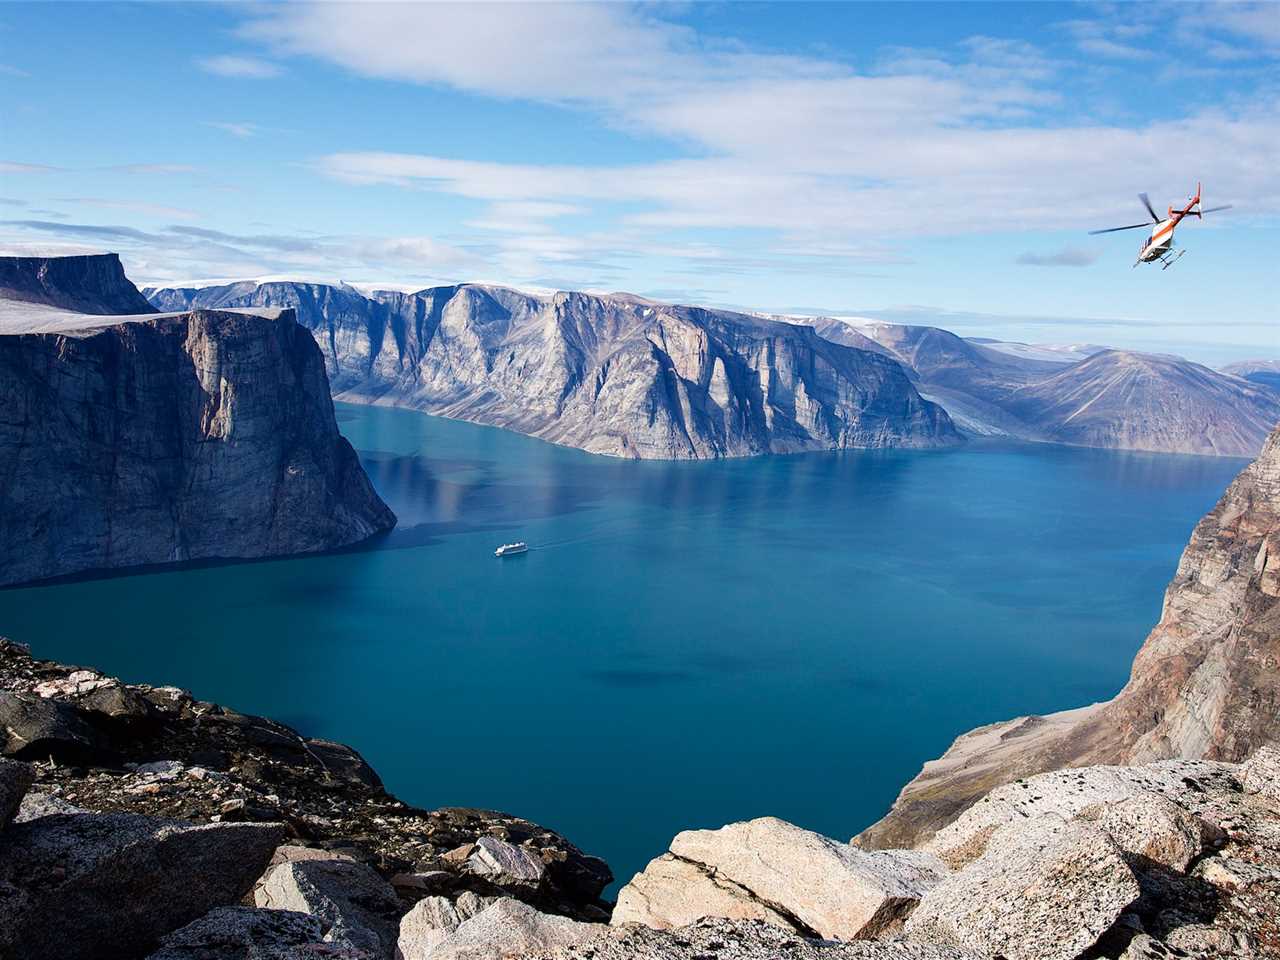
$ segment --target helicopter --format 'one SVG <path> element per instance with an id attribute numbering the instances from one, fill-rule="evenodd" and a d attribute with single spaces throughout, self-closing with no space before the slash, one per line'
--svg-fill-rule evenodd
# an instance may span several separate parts
<path id="1" fill-rule="evenodd" d="M 1203 214 L 1230 209 L 1232 205 L 1228 204 L 1205 209 L 1201 209 L 1201 186 L 1198 181 L 1195 195 L 1189 198 L 1184 208 L 1176 211 L 1171 205 L 1164 219 L 1157 215 L 1146 192 L 1138 195 L 1151 217 L 1151 222 L 1089 231 L 1094 235 L 1140 228 L 1151 228 L 1150 236 L 1143 242 L 1133 268 L 1140 263 L 1160 261 L 1163 265 L 1161 270 L 1166 270 L 1185 253 L 1185 248 L 1173 253 L 1173 236 L 1175 228 L 1183 218 L 1190 216 L 1202 218 Z"/>

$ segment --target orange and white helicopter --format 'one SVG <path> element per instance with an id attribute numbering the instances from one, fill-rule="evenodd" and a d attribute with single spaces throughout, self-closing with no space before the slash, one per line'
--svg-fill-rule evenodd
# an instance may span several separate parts
<path id="1" fill-rule="evenodd" d="M 1133 266 L 1143 262 L 1153 262 L 1159 260 L 1163 265 L 1162 269 L 1167 269 L 1185 253 L 1185 249 L 1172 254 L 1174 229 L 1182 219 L 1189 216 L 1201 218 L 1203 214 L 1230 209 L 1230 204 L 1205 209 L 1201 209 L 1201 187 L 1198 182 L 1195 196 L 1189 198 L 1184 208 L 1176 210 L 1170 205 L 1166 218 L 1162 219 L 1156 213 L 1146 193 L 1140 193 L 1139 197 L 1151 216 L 1152 224 L 1144 223 L 1090 231 L 1093 235 L 1140 228 L 1150 228 L 1151 233 L 1141 246 L 1138 257 Z"/>

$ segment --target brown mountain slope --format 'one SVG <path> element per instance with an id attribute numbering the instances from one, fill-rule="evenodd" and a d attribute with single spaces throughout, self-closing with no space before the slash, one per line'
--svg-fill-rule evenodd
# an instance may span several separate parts
<path id="1" fill-rule="evenodd" d="M 1096 354 L 1045 379 L 1012 391 L 1001 405 L 1015 416 L 1038 425 L 1052 441 L 1081 445 L 1236 456 L 1251 456 L 1280 415 L 1280 397 L 1259 386 L 1176 357 L 1109 350 Z"/>
<path id="2" fill-rule="evenodd" d="M 1161 619 L 1137 655 L 1129 682 L 1112 701 L 1043 717 L 1024 717 L 980 728 L 960 736 L 942 758 L 931 762 L 904 788 L 887 816 L 855 838 L 864 847 L 886 848 L 918 845 L 995 786 L 1047 770 L 1095 764 L 1127 764 L 1174 757 L 1239 761 L 1267 742 L 1280 740 L 1280 431 L 1278 427 L 1269 437 L 1259 458 L 1239 475 L 1213 510 L 1197 525 L 1167 591 Z"/>

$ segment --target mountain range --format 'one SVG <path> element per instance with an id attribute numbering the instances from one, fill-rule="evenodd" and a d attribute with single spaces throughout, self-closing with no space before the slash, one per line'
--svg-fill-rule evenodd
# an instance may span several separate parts
<path id="1" fill-rule="evenodd" d="M 240 307 L 291 307 L 321 345 L 338 399 L 405 406 L 444 416 L 498 426 L 595 453 L 638 458 L 696 459 L 860 447 L 938 447 L 961 441 L 944 409 L 922 398 L 901 363 L 880 353 L 836 343 L 808 328 L 732 312 L 663 304 L 624 294 L 603 295 L 569 292 L 540 297 L 501 287 L 464 284 L 406 293 L 376 291 L 368 296 L 349 286 L 275 282 L 146 291 L 151 302 L 163 310 Z"/>
<path id="2" fill-rule="evenodd" d="M 1017 349 L 1025 345 L 966 339 L 939 328 L 826 318 L 805 318 L 823 337 L 866 349 L 877 349 L 903 363 L 923 396 L 944 406 L 960 428 L 966 433 L 1095 447 L 1244 457 L 1255 455 L 1280 415 L 1280 386 L 1266 378 L 1266 364 L 1248 365 L 1248 378 L 1236 367 L 1220 372 L 1179 357 L 1090 346 L 1067 351 Z"/>
<path id="3" fill-rule="evenodd" d="M 436 287 L 412 293 L 288 281 L 242 282 L 214 286 L 144 289 L 144 294 L 158 309 L 290 307 L 320 343 L 338 399 L 399 405 L 513 430 L 593 452 L 628 457 L 691 459 L 851 447 L 947 445 L 967 434 L 1108 448 L 1245 457 L 1255 455 L 1280 414 L 1280 389 L 1257 372 L 1248 379 L 1178 358 L 1102 347 L 1042 348 L 960 337 L 941 328 L 822 317 L 779 317 L 665 304 L 625 294 L 557 293 L 546 297 L 483 284 Z"/>

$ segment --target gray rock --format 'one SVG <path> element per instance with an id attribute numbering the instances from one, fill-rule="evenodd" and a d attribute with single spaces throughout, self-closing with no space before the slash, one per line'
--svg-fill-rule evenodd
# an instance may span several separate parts
<path id="1" fill-rule="evenodd" d="M 1140 888 L 1117 845 L 1100 829 L 1079 821 L 1066 822 L 1052 814 L 1001 827 L 991 838 L 985 854 L 929 891 L 904 925 L 907 938 L 917 942 L 946 944 L 1011 960 L 1071 960 L 1090 947 L 1140 895 Z"/>
<path id="2" fill-rule="evenodd" d="M 402 960 L 504 960 L 528 957 L 542 953 L 588 943 L 608 932 L 608 927 L 603 924 L 585 923 L 558 916 L 543 914 L 523 902 L 509 898 L 502 898 L 461 923 L 454 931 L 425 953 L 404 953 Z"/>
<path id="3" fill-rule="evenodd" d="M 359 542 L 393 527 L 395 517 L 375 493 L 350 444 L 339 435 L 320 349 L 288 312 L 263 315 L 198 311 L 181 314 L 100 318 L 71 313 L 58 330 L 0 323 L 0 459 L 7 465 L 0 484 L 0 584 L 11 584 L 91 570 L 204 559 L 252 558 L 330 550 Z M 138 706 L 102 701 L 107 712 Z"/>
<path id="4" fill-rule="evenodd" d="M 1204 845 L 1205 828 L 1199 819 L 1178 804 L 1158 794 L 1145 791 L 1117 802 L 1086 809 L 1078 817 L 1092 823 L 1110 836 L 1124 853 L 1139 858 L 1136 866 L 1146 861 L 1155 862 L 1181 873 L 1201 852 Z"/>
<path id="5" fill-rule="evenodd" d="M 39 957 L 43 960 L 90 960 L 140 955 L 163 935 L 202 916 L 214 907 L 235 903 L 246 894 L 283 835 L 278 826 L 255 824 L 192 824 L 129 814 L 75 814 L 49 816 L 10 826 L 0 837 L 0 956 Z"/>
<path id="6" fill-rule="evenodd" d="M 279 910 L 267 910 L 238 906 L 220 907 L 164 937 L 160 949 L 151 954 L 146 960 L 296 960 L 317 956 L 323 944 L 323 930 L 318 919 L 301 913 Z"/>
<path id="7" fill-rule="evenodd" d="M 800 932 L 838 940 L 874 937 L 898 923 L 948 871 L 933 855 L 909 851 L 865 852 L 774 818 L 763 818 L 710 831 L 687 831 L 674 838 L 668 856 L 654 861 L 620 892 L 612 923 L 638 922 L 661 928 L 680 927 L 705 916 L 763 920 Z"/>
<path id="8" fill-rule="evenodd" d="M 1105 808 L 1131 799 L 1150 800 L 1153 807 L 1161 797 L 1178 803 L 1192 793 L 1186 782 L 1193 781 L 1200 794 L 1235 791 L 1235 766 L 1211 761 L 1190 761 L 1172 760 L 1137 767 L 1103 766 L 1072 768 L 1044 773 L 995 788 L 921 846 L 953 866 L 961 866 L 982 855 L 989 837 L 1002 826 L 1049 814 L 1068 819 L 1092 808 Z"/>
<path id="9" fill-rule="evenodd" d="M 28 791 L 22 801 L 13 822 L 27 822 L 42 817 L 62 814 L 83 813 L 87 811 L 55 795 L 39 791 Z"/>
<path id="10" fill-rule="evenodd" d="M 816 941 L 761 921 L 733 921 L 717 918 L 709 918 L 672 930 L 659 930 L 635 924 L 611 928 L 608 933 L 592 938 L 581 944 L 529 955 L 529 960 L 658 960 L 829 960 L 979 960 L 979 955 L 951 947 L 901 942 L 852 942 Z"/>
<path id="11" fill-rule="evenodd" d="M 421 900 L 401 918 L 397 943 L 396 960 L 424 960 L 433 950 L 447 939 L 465 922 L 494 903 L 496 898 L 479 896 L 467 890 L 455 900 L 439 896 L 428 896 Z"/>
<path id="12" fill-rule="evenodd" d="M 537 854 L 492 836 L 481 836 L 476 841 L 475 848 L 468 858 L 467 866 L 475 874 L 488 878 L 497 885 L 538 886 L 546 872 L 546 866 Z"/>
<path id="13" fill-rule="evenodd" d="M 296 911 L 315 916 L 326 929 L 325 941 L 339 946 L 361 949 L 378 958 L 391 958 L 396 944 L 401 907 L 393 888 L 367 865 L 352 860 L 304 860 L 283 863 L 270 869 L 254 888 L 254 902 L 258 907 Z"/>
<path id="14" fill-rule="evenodd" d="M 34 780 L 35 770 L 28 764 L 0 757 L 0 832 L 4 829 L 16 816 L 28 791 Z"/>
<path id="15" fill-rule="evenodd" d="M 0 736 L 4 737 L 0 750 L 5 756 L 43 761 L 52 757 L 57 761 L 77 762 L 102 757 L 102 738 L 86 721 L 79 710 L 67 703 L 8 691 L 0 691 Z"/>
<path id="16" fill-rule="evenodd" d="M 367 297 L 352 288 L 284 282 L 243 282 L 218 287 L 150 290 L 149 297 L 160 308 L 292 307 L 324 351 L 335 395 L 345 400 L 398 404 L 440 415 L 503 427 L 592 452 L 623 457 L 693 459 L 853 447 L 936 447 L 959 442 L 959 434 L 941 408 L 921 397 L 896 359 L 819 338 L 811 329 L 732 312 L 662 304 L 624 295 L 600 296 L 569 291 L 542 298 L 499 287 L 466 284 L 404 294 L 382 291 Z"/>
<path id="17" fill-rule="evenodd" d="M 1280 747 L 1273 745 L 1265 745 L 1258 750 L 1242 764 L 1242 786 L 1246 793 L 1258 795 L 1280 805 Z"/>

